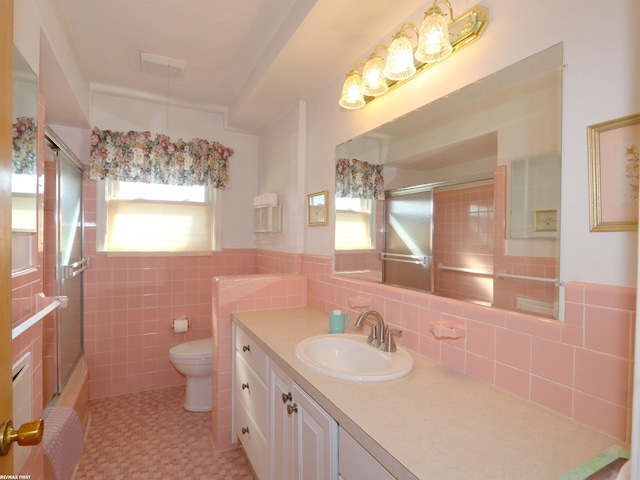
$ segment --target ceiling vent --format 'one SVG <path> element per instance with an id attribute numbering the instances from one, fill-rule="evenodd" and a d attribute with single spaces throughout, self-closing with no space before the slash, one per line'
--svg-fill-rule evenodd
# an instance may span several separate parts
<path id="1" fill-rule="evenodd" d="M 171 58 L 145 52 L 141 52 L 140 56 L 141 68 L 142 73 L 178 79 L 182 79 L 186 63 L 185 61 L 173 59 Z"/>

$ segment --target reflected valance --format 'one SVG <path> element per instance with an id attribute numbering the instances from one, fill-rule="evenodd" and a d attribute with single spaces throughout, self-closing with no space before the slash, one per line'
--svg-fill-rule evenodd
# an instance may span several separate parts
<path id="1" fill-rule="evenodd" d="M 30 117 L 18 117 L 13 125 L 12 132 L 12 173 L 17 174 L 32 175 L 36 175 L 37 159 L 37 124 L 34 118 Z"/>
<path id="2" fill-rule="evenodd" d="M 384 199 L 384 189 L 383 166 L 370 163 L 356 159 L 349 159 L 343 158 L 336 161 L 336 197 L 368 199 L 376 199 L 380 200 Z"/>

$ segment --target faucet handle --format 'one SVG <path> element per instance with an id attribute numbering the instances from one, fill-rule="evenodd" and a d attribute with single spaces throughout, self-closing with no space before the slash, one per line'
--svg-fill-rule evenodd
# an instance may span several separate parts
<path id="1" fill-rule="evenodd" d="M 397 347 L 393 335 L 395 334 L 399 335 L 402 334 L 402 330 L 390 328 L 386 328 L 384 337 L 380 345 L 380 349 L 390 353 L 397 351 Z"/>

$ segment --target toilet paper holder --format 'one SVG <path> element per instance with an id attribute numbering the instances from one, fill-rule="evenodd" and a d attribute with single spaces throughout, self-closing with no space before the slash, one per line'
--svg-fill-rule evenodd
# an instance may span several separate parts
<path id="1" fill-rule="evenodd" d="M 185 315 L 184 315 L 180 317 L 172 320 L 171 325 L 172 330 L 175 330 L 177 320 L 178 322 L 179 320 L 181 324 L 185 319 L 187 322 L 187 328 L 190 328 L 191 324 L 190 323 L 190 318 Z"/>

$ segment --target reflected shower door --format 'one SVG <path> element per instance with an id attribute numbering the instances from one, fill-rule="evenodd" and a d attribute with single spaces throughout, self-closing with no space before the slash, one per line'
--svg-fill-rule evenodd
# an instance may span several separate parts
<path id="1" fill-rule="evenodd" d="M 50 141 L 50 145 L 56 154 L 57 187 L 56 198 L 56 253 L 56 285 L 57 295 L 68 297 L 68 306 L 57 309 L 57 325 L 56 330 L 57 348 L 58 391 L 61 391 L 72 369 L 82 352 L 83 348 L 83 272 L 87 265 L 87 261 L 83 256 L 83 179 L 81 166 L 66 153 L 65 149 L 61 149 Z"/>
<path id="2" fill-rule="evenodd" d="M 386 192 L 385 209 L 385 230 L 383 260 L 383 283 L 429 292 L 433 292 L 432 241 L 433 189 L 420 189 L 408 188 Z"/>

